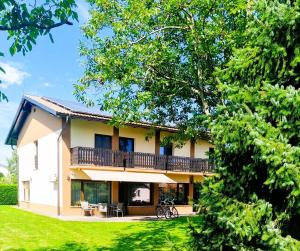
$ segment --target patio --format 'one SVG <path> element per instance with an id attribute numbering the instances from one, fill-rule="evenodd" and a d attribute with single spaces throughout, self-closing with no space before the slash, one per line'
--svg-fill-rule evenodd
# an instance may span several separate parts
<path id="1" fill-rule="evenodd" d="M 37 212 L 35 209 L 34 211 L 29 209 L 21 208 L 16 206 L 15 208 L 26 211 L 39 214 L 41 215 L 50 217 L 58 219 L 62 221 L 66 221 L 87 222 L 133 222 L 154 221 L 162 221 L 155 216 L 127 216 L 127 215 L 123 217 L 105 217 L 105 215 L 101 216 L 97 215 L 89 216 L 80 215 L 68 216 L 64 216 L 62 215 L 60 216 L 43 212 Z M 197 214 L 196 213 L 193 213 L 189 214 L 182 214 L 178 217 L 194 216 Z M 165 221 L 165 219 L 161 219 L 164 221 Z"/>

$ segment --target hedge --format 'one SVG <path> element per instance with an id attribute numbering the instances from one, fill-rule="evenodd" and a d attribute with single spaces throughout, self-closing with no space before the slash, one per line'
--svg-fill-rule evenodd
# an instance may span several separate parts
<path id="1" fill-rule="evenodd" d="M 18 188 L 17 190 L 17 185 L 0 184 L 0 205 L 16 205 L 17 203 L 17 194 Z"/>

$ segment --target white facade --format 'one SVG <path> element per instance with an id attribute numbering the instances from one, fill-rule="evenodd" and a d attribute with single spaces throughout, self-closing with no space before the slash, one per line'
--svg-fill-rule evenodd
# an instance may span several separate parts
<path id="1" fill-rule="evenodd" d="M 35 164 L 36 146 L 34 142 L 25 145 L 18 148 L 19 164 L 19 201 L 24 201 L 24 190 L 23 181 L 29 181 L 30 189 L 30 202 L 40 204 L 52 206 L 57 206 L 57 182 L 55 182 L 55 177 L 57 177 L 57 140 L 59 136 L 60 131 L 57 131 L 39 139 L 38 140 L 38 161 L 37 170 Z"/>

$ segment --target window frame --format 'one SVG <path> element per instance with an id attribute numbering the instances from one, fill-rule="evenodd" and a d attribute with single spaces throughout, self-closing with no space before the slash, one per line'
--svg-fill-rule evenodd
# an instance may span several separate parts
<path id="1" fill-rule="evenodd" d="M 160 155 L 163 156 L 173 156 L 174 153 L 173 144 L 169 144 L 171 145 L 163 146 L 165 145 L 160 145 Z M 169 148 L 170 151 L 171 149 L 171 154 L 165 154 L 167 148 Z M 163 155 L 161 152 L 162 148 L 163 150 Z"/>
<path id="2" fill-rule="evenodd" d="M 139 207 L 148 206 L 154 206 L 154 184 L 149 182 L 120 182 L 119 185 L 119 202 L 124 203 L 124 205 L 129 206 Z M 150 188 L 150 202 L 148 203 L 141 204 L 129 203 L 129 190 L 130 192 L 129 185 L 131 184 L 149 184 Z"/>
<path id="3" fill-rule="evenodd" d="M 110 138 L 110 148 L 99 148 L 101 149 L 105 149 L 112 150 L 112 136 L 111 135 L 99 134 L 95 134 L 94 139 L 94 147 L 97 148 L 96 144 L 97 140 L 96 139 L 97 137 L 101 137 L 101 136 Z"/>
<path id="4" fill-rule="evenodd" d="M 189 184 L 187 183 L 171 183 L 174 185 L 176 185 L 176 189 L 175 194 L 176 192 L 175 203 L 177 205 L 188 205 L 189 201 L 188 202 L 189 198 Z M 183 185 L 184 189 L 184 193 L 185 201 L 181 201 L 179 204 L 179 186 L 182 185 Z M 159 189 L 158 194 L 159 200 L 160 200 L 162 196 L 161 195 L 161 188 L 159 183 Z M 166 186 L 172 185 L 170 184 L 164 184 L 163 182 L 163 185 L 168 185 Z"/>
<path id="5" fill-rule="evenodd" d="M 23 187 L 23 196 L 24 196 L 23 198 L 24 202 L 30 202 L 30 181 L 22 181 L 23 185 L 22 183 Z M 27 194 L 26 192 L 27 190 Z M 29 198 L 26 198 L 27 197 Z"/>
<path id="6" fill-rule="evenodd" d="M 135 152 L 135 138 L 123 137 L 119 137 L 119 151 L 127 152 L 129 151 L 124 151 L 120 149 L 121 145 L 121 140 L 132 140 L 133 144 L 132 143 L 133 148 L 132 152 Z"/>
<path id="7" fill-rule="evenodd" d="M 70 200 L 71 207 L 80 207 L 80 205 L 72 204 L 72 181 L 75 181 L 80 182 L 80 201 L 85 201 L 84 194 L 84 182 L 102 183 L 110 184 L 109 185 L 109 191 L 108 202 L 106 203 L 111 203 L 112 197 L 112 182 L 110 181 L 98 181 L 90 180 L 76 179 L 72 179 L 70 184 L 71 188 L 71 202 Z"/>
<path id="8" fill-rule="evenodd" d="M 39 168 L 38 161 L 39 163 L 39 157 L 38 159 L 39 151 L 39 147 L 38 140 L 35 140 L 34 143 L 35 150 L 34 159 L 34 170 L 38 170 Z"/>

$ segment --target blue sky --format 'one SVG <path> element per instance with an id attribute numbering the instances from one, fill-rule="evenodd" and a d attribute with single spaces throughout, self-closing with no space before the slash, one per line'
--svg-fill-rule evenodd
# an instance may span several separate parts
<path id="1" fill-rule="evenodd" d="M 12 147 L 3 145 L 23 94 L 28 94 L 53 97 L 69 100 L 75 100 L 73 93 L 73 85 L 82 75 L 83 71 L 83 67 L 81 66 L 78 47 L 79 47 L 79 42 L 82 37 L 80 27 L 88 18 L 88 7 L 84 0 L 77 1 L 78 8 L 79 22 L 71 26 L 62 26 L 52 31 L 55 43 L 51 43 L 49 37 L 40 37 L 37 41 L 37 45 L 32 48 L 34 49 L 24 57 L 21 53 L 11 57 L 9 54 L 8 49 L 11 42 L 6 42 L 6 34 L 1 34 L 0 43 L 1 44 L 0 51 L 5 52 L 5 57 L 0 58 L 0 65 L 5 69 L 7 74 L 0 77 L 3 82 L 0 86 L 2 91 L 10 98 L 8 103 L 4 102 L 0 103 L 0 163 L 6 164 L 6 158 L 10 156 Z"/>

